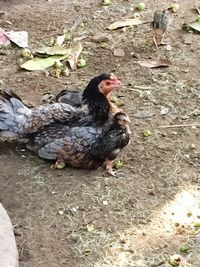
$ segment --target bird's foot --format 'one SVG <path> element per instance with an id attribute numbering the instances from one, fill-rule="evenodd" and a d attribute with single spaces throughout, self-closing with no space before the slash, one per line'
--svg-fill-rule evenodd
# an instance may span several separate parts
<path id="1" fill-rule="evenodd" d="M 159 46 L 166 46 L 169 44 L 165 41 L 164 40 L 164 36 L 163 36 L 159 38 L 156 38 L 155 35 L 153 39 L 155 46 L 157 50 Z"/>
<path id="2" fill-rule="evenodd" d="M 105 166 L 107 173 L 108 173 L 112 176 L 116 177 L 116 173 L 113 171 L 112 162 L 112 161 L 107 160 L 106 159 Z"/>
<path id="3" fill-rule="evenodd" d="M 153 40 L 154 44 L 156 49 L 158 49 L 158 45 L 159 45 L 155 36 L 154 35 Z"/>
<path id="4" fill-rule="evenodd" d="M 160 46 L 164 46 L 168 45 L 168 43 L 162 40 L 160 43 Z"/>
<path id="5" fill-rule="evenodd" d="M 51 167 L 51 170 L 61 169 L 60 170 L 64 168 L 66 164 L 65 164 L 64 160 L 57 160 L 55 164 L 51 165 L 50 169 Z"/>

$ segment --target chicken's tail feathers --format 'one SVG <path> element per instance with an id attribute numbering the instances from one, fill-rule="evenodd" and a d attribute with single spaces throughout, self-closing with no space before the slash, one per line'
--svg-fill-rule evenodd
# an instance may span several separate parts
<path id="1" fill-rule="evenodd" d="M 13 98 L 17 99 L 22 102 L 21 98 L 12 91 L 8 89 L 2 88 L 1 86 L 0 91 L 0 97 L 5 98 L 3 99 L 11 100 L 9 99 Z"/>
<path id="2" fill-rule="evenodd" d="M 9 90 L 1 89 L 0 90 L 0 137 L 5 137 L 9 136 L 16 137 L 20 134 L 20 126 L 23 125 L 24 120 L 30 115 L 31 111 L 31 110 L 24 105 L 21 100 L 16 94 Z"/>

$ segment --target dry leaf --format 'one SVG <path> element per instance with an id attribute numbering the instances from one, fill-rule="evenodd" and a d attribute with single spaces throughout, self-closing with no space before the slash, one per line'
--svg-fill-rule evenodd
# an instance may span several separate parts
<path id="1" fill-rule="evenodd" d="M 146 111 L 144 110 L 140 111 L 136 112 L 138 113 L 133 114 L 133 117 L 141 119 L 149 118 L 156 115 L 154 114 L 156 113 Z"/>
<path id="2" fill-rule="evenodd" d="M 6 32 L 5 34 L 10 40 L 11 41 L 20 47 L 24 48 L 28 47 L 28 33 L 25 31 L 9 31 L 11 32 Z"/>
<path id="3" fill-rule="evenodd" d="M 196 6 L 193 8 L 198 12 L 196 13 L 200 14 L 200 8 Z"/>
<path id="4" fill-rule="evenodd" d="M 107 29 L 112 30 L 113 30 L 124 27 L 130 26 L 134 26 L 146 23 L 148 23 L 148 21 L 143 21 L 137 18 L 133 18 L 133 19 L 120 20 L 113 23 L 108 26 Z"/>
<path id="5" fill-rule="evenodd" d="M 111 40 L 112 36 L 111 38 L 111 35 L 104 33 L 99 33 L 101 32 L 97 33 L 92 37 L 92 41 L 97 42 L 105 42 Z"/>
<path id="6" fill-rule="evenodd" d="M 171 66 L 171 62 L 167 59 L 148 59 L 144 60 L 134 61 L 137 63 L 141 66 L 144 67 L 152 68 L 163 67 L 169 67 L 170 64 Z"/>
<path id="7" fill-rule="evenodd" d="M 63 55 L 70 54 L 71 50 L 70 52 L 70 49 L 68 49 L 58 46 L 54 46 L 52 47 L 43 47 L 37 50 L 37 53 L 41 54 L 52 55 Z"/>
<path id="8" fill-rule="evenodd" d="M 62 35 L 57 37 L 55 42 L 55 46 L 60 46 L 64 43 L 65 39 L 65 34 Z"/>
<path id="9" fill-rule="evenodd" d="M 83 40 L 87 38 L 88 36 L 87 35 L 83 35 L 83 36 L 74 37 L 73 40 L 73 42 L 78 42 Z"/>
<path id="10" fill-rule="evenodd" d="M 70 66 L 72 70 L 75 70 L 77 65 L 78 58 L 83 48 L 81 43 L 79 42 L 77 43 L 75 43 L 74 46 L 71 47 L 71 53 L 68 58 L 67 61 L 68 61 Z"/>

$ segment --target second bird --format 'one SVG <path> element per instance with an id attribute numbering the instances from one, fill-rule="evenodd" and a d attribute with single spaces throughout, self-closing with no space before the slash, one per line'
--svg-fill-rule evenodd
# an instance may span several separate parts
<path id="1" fill-rule="evenodd" d="M 169 27 L 172 22 L 172 18 L 173 10 L 171 7 L 167 9 L 162 11 L 156 11 L 154 14 L 152 25 L 154 32 L 154 42 L 156 46 L 157 47 L 161 45 L 166 45 L 165 41 L 164 43 L 164 38 Z"/>

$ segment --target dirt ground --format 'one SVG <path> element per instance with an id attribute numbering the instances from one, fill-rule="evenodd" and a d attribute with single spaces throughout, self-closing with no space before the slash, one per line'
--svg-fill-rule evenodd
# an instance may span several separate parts
<path id="1" fill-rule="evenodd" d="M 29 34 L 30 49 L 35 49 L 50 41 L 54 37 L 62 33 L 64 29 L 70 29 L 78 19 L 84 22 L 84 27 L 77 27 L 73 37 L 87 36 L 82 42 L 84 48 L 82 54 L 87 61 L 87 67 L 71 72 L 68 77 L 54 78 L 46 72 L 27 72 L 19 70 L 20 58 L 16 47 L 0 50 L 0 61 L 1 67 L 0 78 L 6 87 L 10 88 L 28 102 L 39 105 L 43 92 L 57 92 L 63 88 L 82 89 L 92 77 L 103 72 L 112 72 L 123 78 L 123 87 L 114 94 L 121 97 L 125 103 L 124 109 L 129 115 L 132 121 L 131 129 L 133 133 L 132 143 L 121 154 L 123 166 L 118 173 L 118 178 L 108 176 L 103 169 L 94 171 L 67 169 L 51 172 L 49 163 L 38 158 L 18 144 L 0 144 L 0 161 L 1 177 L 0 200 L 8 211 L 13 223 L 20 257 L 20 267 L 79 267 L 83 266 L 88 267 L 144 267 L 169 266 L 168 261 L 169 256 L 177 253 L 182 255 L 182 266 L 199 267 L 200 253 L 199 228 L 194 226 L 200 225 L 199 146 L 200 111 L 198 107 L 200 94 L 199 67 L 199 34 L 184 32 L 181 27 L 184 22 L 194 21 L 197 15 L 192 9 L 193 4 L 199 5 L 198 1 L 180 1 L 180 9 L 175 16 L 167 37 L 173 49 L 168 52 L 164 46 L 156 50 L 152 41 L 152 32 L 149 23 L 135 27 L 108 32 L 105 27 L 119 18 L 132 18 L 136 1 L 113 0 L 113 4 L 106 9 L 101 6 L 98 1 L 78 1 L 0 0 L 0 27 L 9 30 L 26 30 Z M 145 59 L 151 57 L 168 58 L 172 63 L 169 68 L 149 69 L 139 66 L 135 61 L 140 58 Z M 166 8 L 172 2 L 151 0 L 145 1 L 148 9 L 141 15 L 144 20 L 151 20 L 155 10 Z M 90 38 L 97 32 L 106 32 L 112 35 L 112 40 L 105 43 L 95 43 Z M 140 111 L 155 114 L 151 117 L 140 119 L 133 115 Z M 113 55 L 114 48 L 123 48 L 126 56 L 118 57 Z M 179 251 L 182 245 L 187 245 L 189 249 L 187 253 Z M 152 134 L 148 137 L 144 137 L 144 130 L 149 130 Z M 174 128 L 169 125 L 179 125 Z"/>

